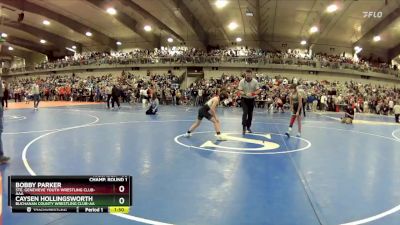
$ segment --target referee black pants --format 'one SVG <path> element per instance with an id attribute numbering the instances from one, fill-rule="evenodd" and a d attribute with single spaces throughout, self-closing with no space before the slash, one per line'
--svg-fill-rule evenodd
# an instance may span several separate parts
<path id="1" fill-rule="evenodd" d="M 250 128 L 251 126 L 253 114 L 253 111 L 255 103 L 255 99 L 253 98 L 242 98 L 241 105 L 242 103 L 243 112 L 242 121 L 242 125 L 247 128 Z"/>
<path id="2" fill-rule="evenodd" d="M 118 107 L 120 107 L 119 97 L 115 96 L 112 96 L 112 101 L 111 99 L 112 104 L 112 108 L 114 108 L 114 103 L 116 102 Z"/>

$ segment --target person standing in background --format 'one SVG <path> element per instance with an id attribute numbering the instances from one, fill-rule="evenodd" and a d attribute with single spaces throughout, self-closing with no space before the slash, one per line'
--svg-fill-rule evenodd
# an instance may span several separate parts
<path id="1" fill-rule="evenodd" d="M 326 93 L 322 94 L 320 101 L 320 110 L 322 111 L 326 111 L 327 109 L 327 105 L 328 99 L 326 95 L 324 94 Z"/>
<path id="2" fill-rule="evenodd" d="M 66 84 L 68 85 L 65 87 L 65 97 L 66 95 L 65 100 L 67 101 L 71 101 L 71 88 L 70 84 Z"/>
<path id="3" fill-rule="evenodd" d="M 8 85 L 5 80 L 4 82 L 3 80 L 3 91 L 4 91 L 3 95 L 2 104 L 4 110 L 4 105 L 6 110 L 8 108 L 8 104 L 9 92 Z"/>
<path id="4" fill-rule="evenodd" d="M 176 91 L 176 104 L 179 105 L 181 104 L 181 100 L 180 102 L 182 96 L 181 92 L 178 88 Z"/>
<path id="5" fill-rule="evenodd" d="M 198 105 L 202 105 L 203 103 L 203 90 L 201 87 L 198 89 L 197 104 Z"/>
<path id="6" fill-rule="evenodd" d="M 116 102 L 118 107 L 118 109 L 120 109 L 120 105 L 119 98 L 121 96 L 120 92 L 121 92 L 119 88 L 115 85 L 113 85 L 112 92 L 112 109 L 114 109 L 114 102 Z"/>
<path id="7" fill-rule="evenodd" d="M 105 89 L 105 92 L 107 96 L 107 108 L 110 109 L 110 102 L 112 95 L 112 87 L 109 85 L 107 85 Z"/>
<path id="8" fill-rule="evenodd" d="M 19 99 L 20 101 L 20 91 L 19 87 L 15 87 L 17 88 L 14 88 L 14 99 L 16 103 Z"/>
<path id="9" fill-rule="evenodd" d="M 33 94 L 34 104 L 34 110 L 38 111 L 38 107 L 40 100 L 40 93 L 39 84 L 39 80 L 37 80 L 35 84 L 33 84 L 31 92 L 32 96 Z"/>
<path id="10" fill-rule="evenodd" d="M 396 123 L 400 123 L 399 121 L 400 113 L 400 99 L 398 99 L 396 104 L 394 105 L 393 109 L 395 116 L 395 121 Z"/>
<path id="11" fill-rule="evenodd" d="M 6 156 L 4 156 L 2 140 L 3 124 L 3 108 L 1 104 L 0 107 L 0 164 L 3 164 L 8 162 L 10 158 Z M 0 97 L 2 100 L 3 96 L 3 87 L 4 86 L 0 85 Z"/>
<path id="12" fill-rule="evenodd" d="M 389 110 L 389 114 L 392 114 L 393 113 L 394 103 L 393 99 L 391 97 L 388 104 Z"/>
<path id="13" fill-rule="evenodd" d="M 177 105 L 177 101 L 176 92 L 175 88 L 172 88 L 171 91 L 172 101 L 172 105 L 175 105 L 173 106 Z"/>
<path id="14" fill-rule="evenodd" d="M 25 90 L 25 89 L 22 85 L 19 89 L 20 92 L 19 97 L 19 102 L 23 101 L 22 100 L 22 97 L 23 99 L 25 95 L 26 96 L 28 92 L 28 90 Z"/>
<path id="15" fill-rule="evenodd" d="M 302 98 L 302 106 L 303 116 L 306 117 L 306 103 L 307 95 L 304 89 L 304 88 L 299 85 L 298 88 L 298 92 L 299 94 Z"/>
<path id="16" fill-rule="evenodd" d="M 313 98 L 312 105 L 312 111 L 315 112 L 317 111 L 318 105 L 318 98 L 315 94 L 311 94 L 313 95 L 313 96 L 312 100 Z"/>
<path id="17" fill-rule="evenodd" d="M 5 109 L 8 109 L 8 105 L 9 93 L 8 85 L 5 81 L 5 86 L 3 100 L 3 104 L 5 105 Z M 4 106 L 3 107 L 4 109 Z"/>
<path id="18" fill-rule="evenodd" d="M 4 100 L 4 94 L 5 86 L 4 81 L 1 81 L 1 96 L 0 100 L 1 98 L 1 103 L 2 107 L 4 107 L 4 103 L 3 98 Z"/>
<path id="19" fill-rule="evenodd" d="M 49 87 L 45 87 L 44 91 L 44 95 L 46 99 L 46 101 L 49 101 L 50 92 Z"/>
<path id="20" fill-rule="evenodd" d="M 193 102 L 193 106 L 198 106 L 198 92 L 197 87 L 196 87 L 192 89 L 191 94 Z"/>

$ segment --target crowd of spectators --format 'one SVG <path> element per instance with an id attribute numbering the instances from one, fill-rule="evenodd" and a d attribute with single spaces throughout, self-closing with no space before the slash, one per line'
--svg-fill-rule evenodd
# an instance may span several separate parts
<path id="1" fill-rule="evenodd" d="M 11 68 L 12 72 L 31 70 L 56 69 L 72 66 L 99 65 L 150 64 L 181 63 L 235 63 L 258 64 L 278 64 L 303 65 L 315 68 L 350 69 L 365 72 L 369 71 L 394 75 L 399 77 L 399 72 L 396 65 L 391 65 L 377 58 L 361 58 L 347 57 L 343 54 L 339 55 L 333 55 L 318 53 L 310 55 L 296 50 L 289 50 L 285 52 L 270 52 L 262 49 L 242 48 L 211 49 L 206 51 L 193 48 L 181 47 L 163 47 L 160 49 L 148 50 L 138 49 L 127 52 L 86 52 L 67 57 L 51 62 L 43 62 L 37 65 L 33 68 Z"/>
<path id="2" fill-rule="evenodd" d="M 123 71 L 120 76 L 114 76 L 110 74 L 101 76 L 86 76 L 88 77 L 75 76 L 75 74 L 67 75 L 51 75 L 43 77 L 38 77 L 18 78 L 10 80 L 6 86 L 10 99 L 14 99 L 15 102 L 21 102 L 27 100 L 32 96 L 31 89 L 32 85 L 38 80 L 40 84 L 41 99 L 47 101 L 84 101 L 99 102 L 107 100 L 107 87 L 111 88 L 115 85 L 118 89 L 122 102 L 133 102 L 138 100 L 142 96 L 148 96 L 147 90 L 156 88 L 166 96 L 171 96 L 173 91 L 179 87 L 179 78 L 171 73 L 160 75 L 151 75 L 143 77 L 127 72 Z M 144 90 L 146 93 L 142 94 Z"/>
<path id="3" fill-rule="evenodd" d="M 290 79 L 283 76 L 274 76 L 256 75 L 256 78 L 261 85 L 262 92 L 257 96 L 256 101 L 257 107 L 266 108 L 275 112 L 289 107 L 289 88 L 290 84 L 297 84 L 305 100 L 307 109 L 314 111 L 320 110 L 325 111 L 338 111 L 343 109 L 346 105 L 351 104 L 357 112 L 366 112 L 387 115 L 393 113 L 393 108 L 396 103 L 400 103 L 400 88 L 381 85 L 363 84 L 351 81 L 347 82 L 338 82 L 304 80 L 295 78 Z M 240 106 L 240 97 L 237 93 L 237 87 L 241 77 L 235 76 L 222 75 L 221 78 L 216 79 L 200 80 L 193 84 L 189 88 L 192 105 L 197 105 L 202 104 L 208 97 L 210 93 L 214 93 L 218 88 L 225 87 L 230 93 L 229 98 L 224 101 L 225 105 L 230 106 Z"/>
<path id="4" fill-rule="evenodd" d="M 107 75 L 82 77 L 73 75 L 59 75 L 34 78 L 35 77 L 12 79 L 6 87 L 9 98 L 13 98 L 17 102 L 29 99 L 31 86 L 39 79 L 42 100 L 51 101 L 63 100 L 68 101 L 93 101 L 100 102 L 107 101 L 107 88 L 115 85 L 118 89 L 122 102 L 138 103 L 147 101 L 156 93 L 161 104 L 184 105 L 198 106 L 203 104 L 222 88 L 228 90 L 229 96 L 223 103 L 226 107 L 240 107 L 240 97 L 237 91 L 237 87 L 241 77 L 223 74 L 219 78 L 199 79 L 194 82 L 186 89 L 181 89 L 179 85 L 181 81 L 177 76 L 172 73 L 149 75 L 142 77 L 123 71 L 120 76 Z M 345 82 L 335 82 L 299 79 L 282 76 L 270 76 L 262 74 L 256 74 L 255 78 L 260 83 L 262 91 L 256 98 L 256 106 L 267 109 L 274 112 L 283 111 L 288 107 L 289 89 L 290 84 L 297 84 L 304 98 L 307 110 L 338 111 L 350 103 L 357 112 L 366 112 L 387 115 L 392 113 L 395 104 L 400 102 L 400 89 L 386 85 L 363 84 L 351 81 Z"/>

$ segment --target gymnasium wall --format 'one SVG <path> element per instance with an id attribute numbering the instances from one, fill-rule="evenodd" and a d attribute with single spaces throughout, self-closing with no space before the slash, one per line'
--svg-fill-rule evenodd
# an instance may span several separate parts
<path id="1" fill-rule="evenodd" d="M 25 65 L 25 59 L 20 57 L 14 56 L 12 62 L 11 60 L 11 64 L 10 68 L 17 68 L 24 67 Z"/>
<path id="2" fill-rule="evenodd" d="M 190 85 L 191 84 L 195 82 L 198 78 L 196 77 L 185 77 L 180 87 L 183 89 L 188 88 Z"/>

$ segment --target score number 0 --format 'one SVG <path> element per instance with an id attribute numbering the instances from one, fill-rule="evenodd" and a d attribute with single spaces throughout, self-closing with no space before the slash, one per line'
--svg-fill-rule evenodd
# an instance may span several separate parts
<path id="1" fill-rule="evenodd" d="M 122 193 L 125 191 L 125 188 L 122 184 L 121 186 L 119 186 L 118 190 L 121 194 Z M 122 206 L 125 202 L 125 198 L 124 197 L 120 197 L 119 200 L 119 202 Z"/>

